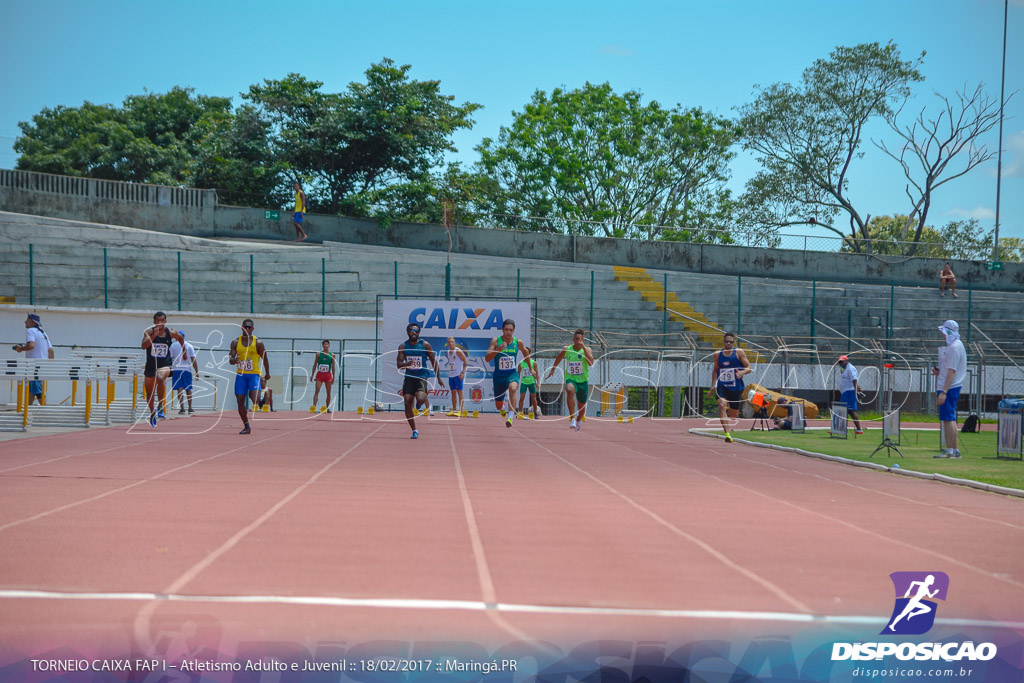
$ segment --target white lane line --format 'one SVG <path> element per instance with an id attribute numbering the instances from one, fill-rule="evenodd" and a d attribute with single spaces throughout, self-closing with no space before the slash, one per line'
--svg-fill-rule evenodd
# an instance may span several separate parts
<path id="1" fill-rule="evenodd" d="M 293 434 L 298 430 L 287 431 L 256 441 L 248 441 L 239 447 L 188 463 L 165 471 L 147 478 L 94 496 L 57 507 L 20 520 L 16 520 L 0 526 L 0 533 L 10 528 L 38 520 L 48 516 L 114 495 L 157 480 L 177 472 L 214 459 L 284 436 Z"/>
<path id="2" fill-rule="evenodd" d="M 313 484 L 324 474 L 340 461 L 382 429 L 385 425 L 381 425 L 354 444 L 271 507 L 251 523 L 241 529 L 187 570 L 167 587 L 162 593 L 173 594 L 180 590 L 227 552 L 236 546 L 239 542 L 269 519 L 287 504 Z M 145 603 L 136 614 L 133 625 L 135 636 L 138 642 L 149 648 L 153 645 L 150 640 L 150 620 L 159 603 L 156 598 Z M 286 431 L 281 435 L 292 435 L 300 429 Z M 302 429 L 312 423 L 302 422 Z"/>
<path id="3" fill-rule="evenodd" d="M 487 614 L 493 623 L 506 632 L 521 641 L 540 641 L 514 626 L 503 618 L 498 610 L 492 609 L 497 603 L 497 597 L 496 592 L 471 502 L 457 451 L 451 426 L 447 426 L 447 430 L 458 481 L 460 493 L 471 543 L 484 606 L 487 610 Z"/>
<path id="4" fill-rule="evenodd" d="M 87 451 L 55 457 L 40 461 L 22 464 L 4 469 L 0 469 L 0 474 L 14 471 L 25 468 L 48 464 L 70 458 L 102 453 L 106 453 L 112 451 L 139 445 L 139 442 L 131 442 L 122 444 L 108 448 L 91 451 Z M 144 443 L 149 444 L 169 438 L 172 435 L 167 435 Z"/>
<path id="5" fill-rule="evenodd" d="M 473 552 L 478 577 L 484 602 L 488 604 L 495 604 L 497 600 L 496 593 L 476 521 L 469 496 L 451 428 L 450 425 L 447 429 L 458 482 L 461 500 L 463 507 Z"/>
<path id="6" fill-rule="evenodd" d="M 811 614 L 811 608 L 772 582 L 738 563 L 706 542 L 686 532 L 597 477 L 552 451 L 543 444 L 527 436 L 521 430 L 518 434 L 562 462 L 590 479 L 673 533 L 697 546 L 726 566 L 761 586 L 798 611 Z"/>
<path id="7" fill-rule="evenodd" d="M 394 598 L 350 598 L 330 596 L 220 595 L 196 595 L 131 592 L 70 592 L 0 589 L 0 599 L 107 601 L 140 601 L 164 603 L 250 604 L 378 609 L 398 609 L 432 611 L 464 611 L 596 617 L 640 617 L 680 619 L 760 621 L 860 625 L 885 625 L 887 617 L 856 615 L 821 615 L 802 613 L 729 610 L 702 610 L 541 605 L 458 600 Z M 1024 622 L 950 618 L 935 618 L 936 625 L 1024 630 Z"/>
<path id="8" fill-rule="evenodd" d="M 258 528 L 286 505 L 311 486 L 323 475 L 349 454 L 385 427 L 381 426 L 366 435 L 314 474 L 305 482 L 301 484 L 252 522 L 240 530 L 186 571 L 167 587 L 164 592 L 173 593 L 180 590 L 214 562 L 235 546 L 246 536 Z"/>
<path id="9" fill-rule="evenodd" d="M 745 486 L 662 457 L 644 453 L 620 444 L 624 448 L 651 459 L 693 472 L 746 492 L 851 529 L 878 540 L 893 544 L 903 549 L 908 549 L 930 555 L 947 562 L 977 573 L 988 578 L 1008 584 L 1018 588 L 1024 588 L 1024 582 L 1018 581 L 999 573 L 990 571 L 933 549 L 915 544 L 911 541 L 894 538 L 836 517 L 799 505 L 780 497 L 770 495 L 756 489 Z M 793 470 L 757 460 L 735 456 L 727 456 L 746 462 L 776 468 L 792 474 L 807 474 L 797 470 Z M 855 488 L 863 488 L 837 480 L 833 483 L 848 485 Z M 921 502 L 922 507 L 942 507 Z M 873 490 L 864 488 L 868 493 Z"/>
<path id="10" fill-rule="evenodd" d="M 786 472 L 817 478 L 835 484 L 846 486 L 878 495 L 895 499 L 901 502 L 914 504 L 985 522 L 1002 525 L 1020 531 L 1024 531 L 1023 526 L 995 518 L 983 516 L 948 507 L 931 502 L 903 496 L 862 486 L 849 482 L 815 473 L 806 472 L 795 468 L 783 467 L 779 465 L 735 454 L 719 451 L 712 451 L 724 456 L 780 470 Z M 654 438 L 674 446 L 683 446 L 683 443 L 670 440 L 659 436 L 650 435 Z M 787 451 L 777 450 L 776 452 L 782 453 Z M 708 450 L 713 450 L 709 447 L 702 447 Z"/>

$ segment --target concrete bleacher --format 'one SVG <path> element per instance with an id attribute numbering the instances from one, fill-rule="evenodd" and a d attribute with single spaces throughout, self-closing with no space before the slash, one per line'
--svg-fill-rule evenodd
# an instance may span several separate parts
<path id="1" fill-rule="evenodd" d="M 378 298 L 395 296 L 403 297 L 444 298 L 446 264 L 451 263 L 450 296 L 463 299 L 536 299 L 540 348 L 562 345 L 575 327 L 595 330 L 608 348 L 688 348 L 695 343 L 707 351 L 715 342 L 715 335 L 698 335 L 680 320 L 667 320 L 659 306 L 614 277 L 613 267 L 543 260 L 491 257 L 335 242 L 313 245 L 253 240 L 220 240 L 20 214 L 0 213 L 0 296 L 12 297 L 16 303 L 97 308 L 178 309 L 179 261 L 181 310 L 235 313 L 267 313 L 376 317 Z M 939 341 L 936 326 L 951 316 L 967 327 L 968 292 L 962 289 L 960 299 L 940 298 L 936 288 L 899 287 L 827 282 L 811 282 L 753 277 L 738 277 L 651 269 L 647 274 L 719 328 L 737 330 L 763 348 L 773 348 L 775 337 L 784 337 L 792 343 L 813 343 L 824 349 L 847 348 L 843 335 L 885 343 L 892 308 L 893 352 L 931 351 Z M 1008 292 L 972 292 L 970 320 L 1004 348 L 1019 349 L 1023 294 Z M 972 335 L 971 342 L 983 342 L 981 335 Z M 591 290 L 593 285 L 593 320 L 591 325 Z M 811 339 L 812 309 L 816 321 Z"/>

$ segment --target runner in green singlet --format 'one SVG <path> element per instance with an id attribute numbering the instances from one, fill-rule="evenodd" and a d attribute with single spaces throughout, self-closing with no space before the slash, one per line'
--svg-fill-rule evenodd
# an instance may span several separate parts
<path id="1" fill-rule="evenodd" d="M 589 390 L 589 369 L 595 362 L 592 349 L 584 344 L 585 332 L 581 329 L 576 329 L 573 336 L 573 344 L 566 346 L 556 358 L 552 367 L 546 375 L 544 379 L 550 378 L 561 361 L 566 360 L 565 380 L 566 400 L 570 418 L 570 428 L 578 432 L 581 428 L 585 413 Z M 578 412 L 576 407 L 578 403 Z"/>
<path id="2" fill-rule="evenodd" d="M 538 367 L 536 361 L 531 357 L 524 358 L 519 364 L 518 373 L 521 379 L 521 389 L 518 404 L 518 411 L 520 419 L 527 417 L 523 413 L 523 405 L 525 397 L 529 394 L 535 418 L 539 418 L 541 414 L 538 404 L 538 396 L 539 380 Z"/>
<path id="3" fill-rule="evenodd" d="M 529 357 L 529 349 L 519 339 L 514 336 L 515 322 L 510 319 L 503 321 L 502 336 L 491 341 L 485 357 L 485 362 L 494 362 L 493 379 L 493 393 L 496 408 L 502 412 L 504 408 L 504 402 L 508 400 L 508 412 L 506 427 L 510 428 L 516 415 L 516 394 L 518 390 L 520 378 L 517 372 L 517 358 L 520 350 L 525 357 Z"/>

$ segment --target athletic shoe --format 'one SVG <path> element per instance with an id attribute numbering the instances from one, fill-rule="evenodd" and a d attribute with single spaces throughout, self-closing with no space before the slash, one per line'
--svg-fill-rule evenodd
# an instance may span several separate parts
<path id="1" fill-rule="evenodd" d="M 961 458 L 961 454 L 959 450 L 955 449 L 950 452 L 950 453 L 948 457 L 952 459 L 959 459 Z"/>
<path id="2" fill-rule="evenodd" d="M 504 417 L 506 416 L 507 411 L 503 409 L 500 412 L 501 416 Z"/>
<path id="3" fill-rule="evenodd" d="M 179 410 L 178 413 L 180 415 L 186 414 L 187 410 L 183 408 Z"/>
<path id="4" fill-rule="evenodd" d="M 528 419 L 527 416 L 527 414 L 520 412 L 517 414 L 517 418 L 520 419 Z"/>
<path id="5" fill-rule="evenodd" d="M 241 435 L 246 435 L 251 434 L 251 428 L 249 424 L 245 424 L 244 428 L 238 433 Z"/>
<path id="6" fill-rule="evenodd" d="M 149 422 L 150 426 L 154 428 L 157 426 L 157 419 L 156 415 L 152 414 L 149 420 Z"/>
<path id="7" fill-rule="evenodd" d="M 932 457 L 936 459 L 944 458 L 948 458 L 952 457 L 951 454 L 951 449 L 944 449 L 943 451 Z"/>
<path id="8" fill-rule="evenodd" d="M 418 439 L 419 434 L 418 430 L 413 430 L 412 434 L 410 438 L 413 439 Z"/>
<path id="9" fill-rule="evenodd" d="M 859 429 L 855 430 L 855 432 L 856 435 L 861 435 L 865 432 L 863 430 Z"/>
<path id="10" fill-rule="evenodd" d="M 450 411 L 445 413 L 446 416 L 451 417 L 459 417 L 460 413 L 456 411 Z"/>
<path id="11" fill-rule="evenodd" d="M 157 417 L 160 419 L 166 419 L 164 412 L 161 408 L 160 410 L 157 411 Z"/>
<path id="12" fill-rule="evenodd" d="M 725 437 L 725 441 L 728 443 L 732 443 L 734 440 L 731 434 L 732 433 L 726 432 Z"/>
<path id="13" fill-rule="evenodd" d="M 574 418 L 570 420 L 569 427 L 574 430 L 577 428 L 577 423 L 575 418 Z"/>
<path id="14" fill-rule="evenodd" d="M 577 421 L 575 425 L 575 431 L 579 432 L 582 426 L 582 421 Z"/>
<path id="15" fill-rule="evenodd" d="M 326 408 L 326 413 L 329 414 L 332 412 L 330 408 Z"/>
<path id="16" fill-rule="evenodd" d="M 189 408 L 187 412 L 190 414 L 194 414 L 195 412 L 196 411 L 191 408 Z"/>

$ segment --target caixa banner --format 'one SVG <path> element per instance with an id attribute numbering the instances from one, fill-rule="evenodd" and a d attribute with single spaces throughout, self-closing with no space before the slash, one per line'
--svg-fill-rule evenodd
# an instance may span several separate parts
<path id="1" fill-rule="evenodd" d="M 467 360 L 464 384 L 464 398 L 468 409 L 484 409 L 493 406 L 492 376 L 494 367 L 484 360 L 490 341 L 501 336 L 503 321 L 515 321 L 515 336 L 528 346 L 532 338 L 532 312 L 530 302 L 415 300 L 383 300 L 382 351 L 378 361 L 381 365 L 382 392 L 385 402 L 395 403 L 400 401 L 404 374 L 396 366 L 398 347 L 408 340 L 407 328 L 411 323 L 420 326 L 420 340 L 431 345 L 445 386 L 439 387 L 433 368 L 428 362 L 431 403 L 446 402 L 450 399 L 448 380 L 451 355 L 447 354 L 449 337 L 465 353 Z"/>

